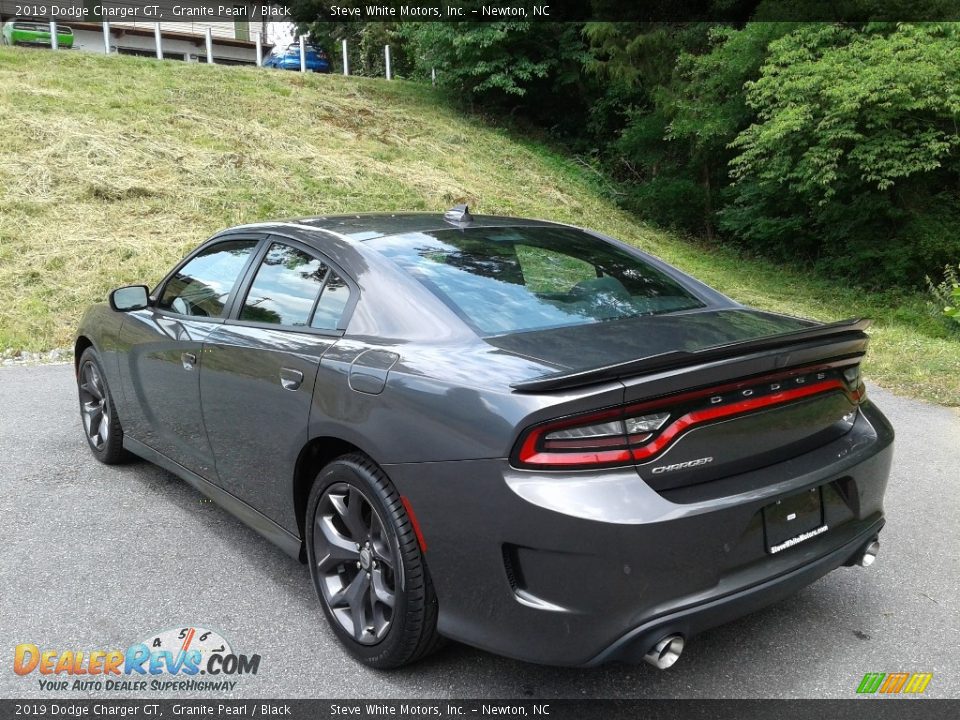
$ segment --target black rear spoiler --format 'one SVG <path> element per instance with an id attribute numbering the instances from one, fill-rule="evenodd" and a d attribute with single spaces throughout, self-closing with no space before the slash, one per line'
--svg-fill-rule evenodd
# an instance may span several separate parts
<path id="1" fill-rule="evenodd" d="M 866 340 L 865 330 L 872 324 L 869 319 L 855 318 L 820 325 L 780 334 L 709 347 L 695 351 L 674 351 L 591 369 L 556 373 L 512 384 L 513 389 L 520 392 L 542 392 L 567 389 L 649 373 L 662 371 L 724 359 L 753 352 L 772 350 L 810 340 L 833 339 Z"/>

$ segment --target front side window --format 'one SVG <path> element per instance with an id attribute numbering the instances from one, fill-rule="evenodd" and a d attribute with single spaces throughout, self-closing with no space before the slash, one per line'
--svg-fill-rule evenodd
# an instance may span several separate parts
<path id="1" fill-rule="evenodd" d="M 244 267 L 257 244 L 256 240 L 234 240 L 217 243 L 205 249 L 180 268 L 164 287 L 159 303 L 157 308 L 188 316 L 218 318 L 223 316 L 226 303 Z"/>
<path id="2" fill-rule="evenodd" d="M 239 320 L 297 327 L 308 327 L 314 305 L 329 270 L 323 262 L 303 251 L 282 243 L 273 243 L 264 258 L 252 283 L 240 315 Z"/>
<path id="3" fill-rule="evenodd" d="M 367 242 L 421 282 L 481 335 L 496 335 L 608 321 L 691 309 L 704 306 L 702 302 L 670 276 L 625 250 L 577 229 L 552 227 L 495 227 L 413 233 L 372 239 Z"/>

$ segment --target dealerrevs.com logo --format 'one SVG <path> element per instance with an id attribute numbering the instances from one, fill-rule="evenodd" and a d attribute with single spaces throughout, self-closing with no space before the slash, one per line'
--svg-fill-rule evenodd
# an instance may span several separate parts
<path id="1" fill-rule="evenodd" d="M 200 627 L 193 626 L 173 629 L 153 634 L 123 650 L 85 649 L 47 649 L 31 643 L 17 644 L 14 653 L 13 671 L 19 676 L 36 678 L 41 690 L 48 691 L 227 691 L 232 691 L 238 684 L 238 676 L 258 674 L 261 658 L 259 654 L 248 655 L 235 653 L 228 642 L 217 632 Z"/>

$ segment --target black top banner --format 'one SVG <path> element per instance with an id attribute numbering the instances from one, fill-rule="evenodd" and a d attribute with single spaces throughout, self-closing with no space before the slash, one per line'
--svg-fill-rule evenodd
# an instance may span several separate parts
<path id="1" fill-rule="evenodd" d="M 222 21 L 285 22 L 324 20 L 335 22 L 578 22 L 601 21 L 628 22 L 678 22 L 815 21 L 838 22 L 896 21 L 960 21 L 960 0 L 537 0 L 455 0 L 412 2 L 395 1 L 363 2 L 356 0 L 290 0 L 286 2 L 171 2 L 167 0 L 61 0 L 57 2 L 0 0 L 0 15 L 3 19 L 30 18 L 63 22 L 180 22 L 189 23 Z"/>

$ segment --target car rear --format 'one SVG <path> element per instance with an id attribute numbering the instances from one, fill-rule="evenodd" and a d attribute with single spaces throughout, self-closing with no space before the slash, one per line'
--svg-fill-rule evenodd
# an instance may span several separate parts
<path id="1" fill-rule="evenodd" d="M 329 57 L 325 50 L 316 46 L 306 45 L 305 66 L 308 71 L 322 73 L 329 73 L 331 68 Z M 300 51 L 300 43 L 294 43 L 289 45 L 279 58 L 275 64 L 282 69 L 299 70 L 301 66 Z"/>
<path id="2" fill-rule="evenodd" d="M 542 362 L 542 375 L 504 380 L 510 386 L 488 397 L 512 427 L 490 456 L 429 465 L 401 463 L 388 469 L 415 509 L 430 547 L 428 557 L 441 606 L 440 632 L 466 642 L 529 661 L 575 665 L 645 658 L 660 668 L 672 664 L 687 637 L 780 599 L 838 567 L 873 558 L 884 519 L 883 500 L 892 454 L 893 428 L 866 396 L 860 365 L 867 348 L 866 322 L 852 321 L 826 325 L 750 310 L 717 296 L 664 265 L 579 230 L 557 228 L 470 228 L 374 241 L 378 249 L 427 286 L 481 336 L 494 353 Z"/>
<path id="3" fill-rule="evenodd" d="M 40 46 L 50 47 L 51 43 L 51 27 L 49 23 L 27 20 L 16 19 L 7 22 L 3 28 L 3 35 L 6 42 L 11 45 Z M 73 30 L 68 26 L 57 24 L 57 43 L 60 48 L 72 48 L 74 40 Z"/>

